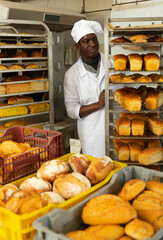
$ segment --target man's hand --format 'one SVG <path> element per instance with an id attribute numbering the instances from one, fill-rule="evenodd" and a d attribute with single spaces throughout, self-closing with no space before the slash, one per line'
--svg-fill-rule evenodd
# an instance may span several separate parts
<path id="1" fill-rule="evenodd" d="M 105 106 L 105 90 L 103 89 L 100 94 L 99 99 L 99 104 L 101 108 Z"/>

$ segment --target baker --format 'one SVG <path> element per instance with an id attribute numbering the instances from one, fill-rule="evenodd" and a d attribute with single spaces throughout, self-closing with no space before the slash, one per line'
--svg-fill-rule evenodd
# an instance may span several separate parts
<path id="1" fill-rule="evenodd" d="M 66 72 L 64 80 L 64 90 L 65 104 L 68 116 L 73 119 L 77 119 L 77 128 L 78 134 L 82 147 L 82 153 L 96 157 L 100 157 L 105 155 L 105 87 L 105 79 L 104 56 L 103 54 L 99 52 L 99 44 L 98 40 L 97 35 L 104 33 L 101 26 L 97 21 L 80 20 L 74 24 L 71 33 L 76 47 L 80 54 L 78 61 Z"/>

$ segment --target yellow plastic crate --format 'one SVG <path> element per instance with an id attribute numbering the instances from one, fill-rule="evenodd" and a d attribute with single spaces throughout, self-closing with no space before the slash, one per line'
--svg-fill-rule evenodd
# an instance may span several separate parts
<path id="1" fill-rule="evenodd" d="M 39 210 L 36 210 L 30 213 L 24 214 L 22 215 L 18 215 L 5 208 L 1 207 L 0 208 L 0 240 L 33 240 L 33 236 L 35 235 L 37 231 L 32 227 L 32 224 L 35 220 L 44 215 L 50 211 L 56 208 L 59 208 L 68 209 L 75 205 L 87 197 L 94 192 L 98 190 L 108 182 L 114 173 L 123 168 L 127 166 L 126 164 L 115 161 L 113 161 L 115 167 L 113 171 L 101 182 L 95 185 L 89 189 L 82 193 L 68 200 L 67 200 L 61 204 L 57 205 L 50 203 L 45 207 Z M 18 180 L 11 183 L 19 187 L 22 182 L 26 179 L 37 175 L 36 174 L 35 172 L 34 174 L 30 175 Z M 58 159 L 68 161 L 69 157 L 74 154 L 72 152 L 71 154 L 67 154 L 62 156 L 56 159 Z M 86 155 L 85 156 L 91 161 L 92 161 L 96 158 Z"/>

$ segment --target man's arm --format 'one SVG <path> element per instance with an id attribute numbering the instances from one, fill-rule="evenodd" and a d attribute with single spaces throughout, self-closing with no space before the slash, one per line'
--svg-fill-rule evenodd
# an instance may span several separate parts
<path id="1" fill-rule="evenodd" d="M 105 105 L 105 90 L 101 90 L 103 91 L 101 92 L 99 97 L 99 101 L 89 105 L 82 105 L 80 108 L 79 114 L 81 118 L 86 116 L 104 107 Z"/>

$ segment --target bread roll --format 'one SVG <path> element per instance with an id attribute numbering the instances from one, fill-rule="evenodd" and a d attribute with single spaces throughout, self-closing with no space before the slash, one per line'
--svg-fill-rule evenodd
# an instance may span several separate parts
<path id="1" fill-rule="evenodd" d="M 22 50 L 16 52 L 14 57 L 17 58 L 26 58 L 27 57 L 27 53 L 24 51 L 20 51 Z"/>
<path id="2" fill-rule="evenodd" d="M 13 64 L 7 68 L 10 70 L 20 69 L 24 69 L 24 66 L 19 64 Z"/>
<path id="3" fill-rule="evenodd" d="M 155 134 L 159 136 L 159 135 L 163 135 L 163 120 L 158 118 L 149 118 L 148 121 L 148 129 Z"/>
<path id="4" fill-rule="evenodd" d="M 40 112 L 49 111 L 49 104 L 47 103 L 40 103 L 36 104 L 30 105 L 29 104 L 28 109 L 29 114 L 36 113 Z"/>
<path id="5" fill-rule="evenodd" d="M 43 178 L 45 180 L 52 182 L 56 179 L 59 175 L 68 173 L 70 172 L 70 168 L 68 163 L 64 161 L 55 159 L 54 160 L 50 160 L 43 163 L 41 167 L 37 170 L 37 178 Z"/>
<path id="6" fill-rule="evenodd" d="M 18 187 L 12 184 L 7 184 L 3 186 L 0 188 L 0 200 L 3 201 L 7 201 L 14 193 L 18 192 L 19 188 L 18 190 Z"/>
<path id="7" fill-rule="evenodd" d="M 47 205 L 49 203 L 42 198 L 40 194 L 35 191 L 19 191 L 11 196 L 11 197 L 7 202 L 6 207 L 15 213 L 21 215 L 25 213 L 30 213 L 35 210 L 41 209 Z"/>
<path id="8" fill-rule="evenodd" d="M 14 84 L 6 85 L 6 94 L 20 93 L 23 92 L 30 92 L 30 83 L 22 83 L 18 84 Z"/>
<path id="9" fill-rule="evenodd" d="M 126 56 L 122 54 L 116 54 L 118 55 L 114 55 L 114 66 L 115 70 L 120 70 L 121 71 L 126 70 L 127 63 L 128 59 L 127 56 Z"/>
<path id="10" fill-rule="evenodd" d="M 117 118 L 115 123 L 115 127 L 116 129 L 119 134 L 119 135 L 130 136 L 131 127 L 130 126 L 130 120 L 128 118 L 124 117 L 119 117 L 121 118 Z"/>
<path id="11" fill-rule="evenodd" d="M 129 54 L 128 57 L 129 61 L 130 71 L 140 71 L 142 70 L 143 60 L 142 56 L 138 54 Z"/>
<path id="12" fill-rule="evenodd" d="M 120 238 L 118 239 L 120 240 L 134 240 L 130 237 L 128 236 L 124 236 Z"/>
<path id="13" fill-rule="evenodd" d="M 112 159 L 106 156 L 102 156 L 104 157 L 98 158 L 92 161 L 88 168 L 86 172 L 86 176 L 90 181 L 92 185 L 95 184 L 96 184 L 104 180 L 110 172 L 114 169 L 114 165 Z"/>
<path id="14" fill-rule="evenodd" d="M 143 120 L 139 118 L 136 118 L 132 119 L 131 127 L 132 131 L 132 135 L 135 136 L 140 136 L 144 135 L 144 129 L 145 125 Z"/>
<path id="15" fill-rule="evenodd" d="M 32 52 L 30 56 L 31 57 L 43 57 L 42 53 L 39 51 L 36 50 L 32 51 Z"/>
<path id="16" fill-rule="evenodd" d="M 163 195 L 163 183 L 158 181 L 153 181 L 155 180 L 151 181 L 147 181 L 146 185 L 146 189 L 150 190 L 159 194 Z"/>
<path id="17" fill-rule="evenodd" d="M 8 104 L 18 104 L 29 103 L 34 102 L 34 99 L 32 97 L 26 96 L 15 96 L 8 99 Z"/>
<path id="18" fill-rule="evenodd" d="M 163 101 L 163 92 L 157 89 L 151 89 L 147 94 L 145 101 L 146 107 L 146 109 L 155 109 L 160 107 L 161 105 L 162 107 Z"/>
<path id="19" fill-rule="evenodd" d="M 69 199 L 91 188 L 91 184 L 87 177 L 81 174 L 76 172 L 74 172 L 64 175 L 60 175 L 55 181 L 54 179 L 53 186 L 53 191 L 60 194 L 63 198 L 68 199 Z"/>
<path id="20" fill-rule="evenodd" d="M 49 203 L 60 204 L 64 202 L 65 200 L 63 197 L 58 194 L 51 191 L 47 192 L 45 192 L 41 193 L 42 198 L 48 202 Z"/>
<path id="21" fill-rule="evenodd" d="M 137 218 L 136 218 L 130 222 L 127 225 L 126 223 L 125 229 L 125 233 L 131 237 L 138 240 L 142 240 L 147 238 L 151 238 L 154 234 L 154 229 L 152 225 L 144 221 L 140 220 Z"/>
<path id="22" fill-rule="evenodd" d="M 69 159 L 68 162 L 70 166 L 74 172 L 78 172 L 84 175 L 86 175 L 86 172 L 91 162 L 89 161 L 87 157 L 82 154 L 76 154 L 72 155 Z"/>
<path id="23" fill-rule="evenodd" d="M 124 235 L 124 227 L 123 227 L 119 225 L 108 224 L 104 224 L 104 225 L 91 226 L 86 229 L 85 232 L 89 233 L 91 236 L 90 240 L 91 239 L 93 240 L 95 236 L 95 239 L 106 240 L 106 239 L 110 240 L 114 240 L 118 239 Z"/>
<path id="24" fill-rule="evenodd" d="M 91 235 L 87 232 L 83 230 L 77 230 L 75 231 L 70 232 L 66 234 L 65 235 L 65 236 L 71 239 L 84 240 L 91 240 L 92 239 L 93 240 Z"/>
<path id="25" fill-rule="evenodd" d="M 160 66 L 160 57 L 155 53 L 147 53 L 144 57 L 145 70 L 148 71 L 158 71 Z"/>
<path id="26" fill-rule="evenodd" d="M 26 126 L 27 124 L 27 122 L 23 120 L 15 120 L 11 121 L 5 124 L 5 128 L 8 128 L 18 126 Z"/>
<path id="27" fill-rule="evenodd" d="M 141 152 L 142 151 L 142 147 L 139 143 L 135 142 L 132 142 L 128 143 L 130 154 L 130 160 L 133 161 L 138 161 L 138 156 Z"/>
<path id="28" fill-rule="evenodd" d="M 50 191 L 52 190 L 52 186 L 48 181 L 34 177 L 30 177 L 32 178 L 28 178 L 26 179 L 21 183 L 19 188 L 21 189 L 19 190 L 23 190 L 30 191 L 34 190 L 40 193 Z"/>
<path id="29" fill-rule="evenodd" d="M 92 225 L 105 224 L 124 224 L 131 220 L 137 216 L 136 210 L 126 201 L 119 197 L 115 195 L 109 194 L 104 194 L 96 197 L 93 197 L 86 205 L 83 209 L 82 214 L 82 219 L 84 223 Z"/>
<path id="30" fill-rule="evenodd" d="M 138 160 L 141 164 L 148 165 L 158 162 L 163 160 L 163 147 L 149 147 L 151 148 L 146 148 L 139 154 L 138 159 Z"/>
<path id="31" fill-rule="evenodd" d="M 129 150 L 128 144 L 127 144 L 123 142 L 117 142 L 115 148 L 115 152 L 118 157 L 119 160 L 121 161 L 125 161 L 129 160 L 130 153 Z"/>
<path id="32" fill-rule="evenodd" d="M 124 185 L 121 190 L 120 196 L 125 200 L 130 201 L 133 199 L 145 189 L 146 184 L 143 180 L 139 179 L 132 179 L 130 180 L 124 184 Z"/>
<path id="33" fill-rule="evenodd" d="M 24 115 L 28 114 L 28 110 L 26 106 L 19 106 L 21 107 L 16 107 L 8 108 L 0 109 L 0 116 L 1 118 L 13 116 Z"/>

